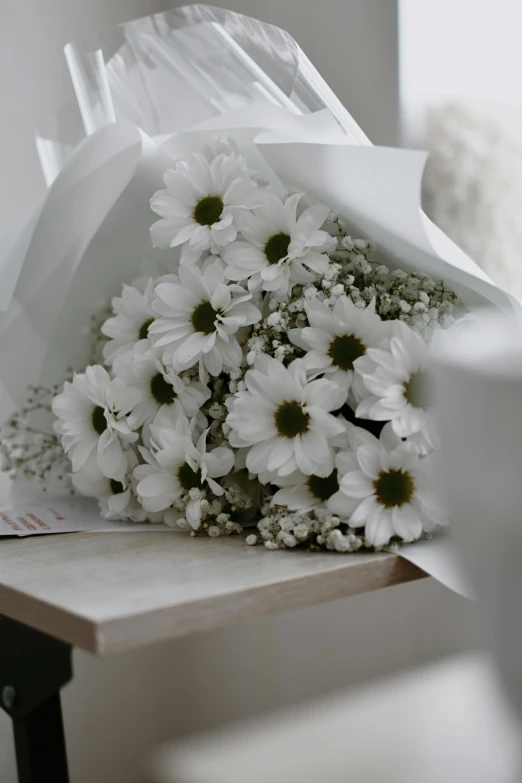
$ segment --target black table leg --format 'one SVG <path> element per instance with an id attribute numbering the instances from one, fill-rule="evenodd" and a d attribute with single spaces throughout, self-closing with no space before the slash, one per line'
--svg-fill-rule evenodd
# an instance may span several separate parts
<path id="1" fill-rule="evenodd" d="M 14 734 L 19 783 L 69 783 L 64 732 L 60 698 L 60 689 L 72 678 L 71 647 L 65 643 L 6 617 L 0 615 L 0 705 L 12 719 Z"/>

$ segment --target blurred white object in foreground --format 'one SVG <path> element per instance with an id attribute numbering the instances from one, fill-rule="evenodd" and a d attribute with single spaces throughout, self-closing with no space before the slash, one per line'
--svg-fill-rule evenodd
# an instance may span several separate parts
<path id="1" fill-rule="evenodd" d="M 457 331 L 451 343 L 439 357 L 437 374 L 438 424 L 441 441 L 441 470 L 452 530 L 481 611 L 487 635 L 498 662 L 513 704 L 522 716 L 522 626 L 519 619 L 522 594 L 522 336 L 519 324 L 487 310 L 472 320 L 467 328 Z"/>
<path id="2" fill-rule="evenodd" d="M 158 757 L 148 780 L 154 783 L 337 783 L 518 783 L 517 726 L 505 709 L 488 660 L 478 655 L 453 660 L 314 705 L 253 722 L 248 726 L 194 739 L 166 750 Z"/>
<path id="3" fill-rule="evenodd" d="M 518 108 L 486 102 L 460 102 L 455 100 L 430 109 L 427 113 L 423 143 L 430 153 L 424 179 L 425 208 L 428 215 L 467 253 L 474 259 L 495 282 L 522 300 L 522 161 L 522 111 Z"/>

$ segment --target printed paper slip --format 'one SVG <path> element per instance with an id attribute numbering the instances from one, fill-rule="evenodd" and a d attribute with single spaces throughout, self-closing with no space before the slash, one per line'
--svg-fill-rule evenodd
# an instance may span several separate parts
<path id="1" fill-rule="evenodd" d="M 146 524 L 103 520 L 101 516 L 96 502 L 89 498 L 47 498 L 38 502 L 18 502 L 0 507 L 0 536 L 17 536 L 22 537 L 41 534 L 52 534 L 70 532 L 118 532 L 167 531 L 172 530 L 163 524 Z"/>

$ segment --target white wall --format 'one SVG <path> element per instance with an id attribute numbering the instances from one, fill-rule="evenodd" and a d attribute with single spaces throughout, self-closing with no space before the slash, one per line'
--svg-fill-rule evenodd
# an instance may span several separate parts
<path id="1" fill-rule="evenodd" d="M 470 643 L 476 630 L 471 606 L 431 581 L 427 580 L 320 606 L 253 620 L 240 625 L 107 660 L 100 660 L 75 652 L 75 680 L 64 690 L 64 707 L 73 783 L 110 783 L 139 781 L 139 761 L 154 744 L 183 731 L 191 731 L 351 684 L 458 649 Z M 42 186 L 32 139 L 41 112 L 60 106 L 68 86 L 61 53 L 63 42 L 85 32 L 170 4 L 145 0 L 0 0 L 0 92 L 2 119 L 0 126 L 0 232 L 35 203 Z M 293 34 L 372 139 L 381 143 L 394 143 L 398 124 L 397 79 L 397 20 L 395 0 L 229 0 L 223 4 L 286 27 Z M 3 783 L 14 783 L 12 749 L 1 751 L 9 742 L 9 720 L 0 713 L 0 778 Z"/>
<path id="2" fill-rule="evenodd" d="M 520 106 L 522 101 L 522 3 L 518 0 L 409 0 L 399 0 L 400 66 L 400 93 L 402 108 L 402 139 L 415 141 L 422 137 L 424 112 L 427 108 L 453 98 L 489 101 Z"/>

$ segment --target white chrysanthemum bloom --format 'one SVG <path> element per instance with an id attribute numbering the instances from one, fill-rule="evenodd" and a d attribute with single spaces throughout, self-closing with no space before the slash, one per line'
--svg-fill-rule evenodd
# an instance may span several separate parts
<path id="1" fill-rule="evenodd" d="M 193 260 L 206 249 L 216 253 L 236 239 L 238 231 L 238 218 L 243 212 L 257 205 L 258 186 L 245 169 L 244 159 L 240 156 L 220 154 L 210 162 L 204 155 L 197 153 L 192 155 L 185 161 L 178 162 L 173 169 L 167 171 L 164 176 L 165 189 L 156 192 L 151 199 L 151 209 L 162 217 L 151 226 L 152 245 L 159 247 L 174 247 L 187 243 L 190 251 L 196 254 L 188 260 Z"/>
<path id="2" fill-rule="evenodd" d="M 349 523 L 352 527 L 364 527 L 366 540 L 370 545 L 381 547 L 389 543 L 391 537 L 398 536 L 407 543 L 419 538 L 423 532 L 432 532 L 437 526 L 446 524 L 446 519 L 431 492 L 431 485 L 428 468 L 432 460 L 420 457 L 415 445 L 404 441 L 390 450 L 386 445 L 386 432 L 378 440 L 369 433 L 359 430 L 357 444 L 353 454 L 349 454 L 348 459 L 353 459 L 354 469 L 345 473 L 340 482 L 340 493 L 350 502 L 357 501 L 357 506 L 350 516 Z M 333 514 L 343 510 L 342 500 L 337 496 L 327 503 Z"/>
<path id="3" fill-rule="evenodd" d="M 102 366 L 88 366 L 84 374 L 75 374 L 72 382 L 66 382 L 62 393 L 53 398 L 52 409 L 58 420 L 55 424 L 55 430 L 61 437 L 64 450 L 71 459 L 73 472 L 77 472 L 89 463 L 95 463 L 104 476 L 122 482 L 127 469 L 127 459 L 125 453 L 125 445 L 136 440 L 138 436 L 129 426 L 128 415 L 135 406 L 140 397 L 138 390 L 128 388 L 118 379 L 111 380 L 107 372 Z"/>
<path id="4" fill-rule="evenodd" d="M 160 407 L 158 411 L 152 420 L 144 425 L 142 431 L 142 439 L 145 446 L 149 448 L 154 444 L 158 432 L 163 429 L 172 430 L 180 429 L 180 419 L 188 419 L 179 406 L 167 406 L 165 405 Z M 209 422 L 203 411 L 199 410 L 193 418 L 189 419 L 191 426 L 191 436 L 193 441 L 197 440 L 203 432 L 207 431 Z"/>
<path id="5" fill-rule="evenodd" d="M 234 461 L 234 454 L 229 448 L 219 447 L 210 452 L 206 451 L 207 430 L 200 435 L 195 446 L 192 439 L 194 424 L 181 415 L 177 421 L 176 429 L 154 428 L 154 442 L 151 450 L 141 449 L 147 464 L 136 466 L 134 474 L 138 481 L 137 490 L 138 499 L 146 510 L 155 512 L 169 509 L 175 501 L 184 496 L 189 496 L 185 511 L 186 518 L 193 529 L 198 529 L 201 521 L 201 500 L 203 496 L 198 490 L 203 490 L 207 487 L 217 496 L 224 495 L 224 490 L 214 479 L 228 474 L 232 469 Z"/>
<path id="6" fill-rule="evenodd" d="M 122 296 L 112 298 L 112 308 L 115 315 L 107 320 L 102 326 L 101 330 L 104 335 L 110 338 L 104 347 L 103 354 L 105 362 L 110 366 L 116 355 L 131 348 L 142 341 L 145 345 L 148 338 L 148 329 L 155 317 L 152 307 L 153 280 L 149 279 L 146 284 L 143 291 L 133 285 L 123 285 Z"/>
<path id="7" fill-rule="evenodd" d="M 241 328 L 261 320 L 261 312 L 249 301 L 253 296 L 237 284 L 225 284 L 223 267 L 217 259 L 201 270 L 195 266 L 180 267 L 178 284 L 167 282 L 156 285 L 153 307 L 158 317 L 148 329 L 155 346 L 165 349 L 163 356 L 165 363 L 172 364 L 179 370 L 187 369 L 200 361 L 200 376 L 203 381 L 207 372 L 214 376 L 220 375 L 224 367 L 231 368 L 240 366 L 242 361 L 242 350 L 234 334 Z"/>
<path id="8" fill-rule="evenodd" d="M 164 407 L 173 409 L 175 415 L 184 414 L 190 419 L 197 415 L 201 407 L 211 396 L 208 388 L 195 379 L 188 384 L 170 368 L 166 367 L 150 350 L 135 350 L 120 354 L 116 357 L 113 367 L 114 376 L 121 379 L 129 388 L 137 389 L 141 397 L 129 416 L 129 425 L 135 429 L 154 419 L 160 408 Z"/>
<path id="9" fill-rule="evenodd" d="M 241 230 L 244 241 L 238 241 L 224 251 L 222 256 L 227 266 L 226 275 L 228 279 L 237 281 L 248 280 L 248 289 L 255 292 L 261 290 L 270 291 L 279 297 L 285 296 L 294 284 L 304 284 L 313 281 L 316 275 L 323 275 L 328 268 L 329 260 L 327 253 L 332 251 L 336 242 L 326 231 L 320 230 L 330 212 L 326 206 L 316 205 L 308 207 L 298 218 L 296 209 L 303 194 L 293 194 L 283 201 L 274 193 L 265 193 L 261 206 L 242 216 Z"/>
<path id="10" fill-rule="evenodd" d="M 426 370 L 429 348 L 424 339 L 414 330 L 401 322 L 394 322 L 393 327 L 394 333 L 388 350 L 370 349 L 365 356 L 356 362 L 356 371 L 369 393 L 359 404 L 356 411 L 356 417 L 381 421 L 391 421 L 394 432 L 401 438 L 415 436 L 415 442 L 424 453 L 438 446 L 437 436 L 429 407 L 429 391 Z"/>
<path id="11" fill-rule="evenodd" d="M 375 300 L 371 301 L 365 309 L 358 308 L 347 296 L 340 296 L 332 309 L 316 298 L 305 304 L 305 309 L 310 326 L 297 330 L 291 330 L 290 338 L 302 347 L 309 349 L 303 360 L 308 372 L 314 375 L 325 373 L 330 379 L 350 389 L 354 378 L 354 368 L 356 362 L 367 353 L 368 349 L 381 345 L 386 340 L 388 325 L 375 313 Z M 357 395 L 357 384 L 353 391 Z"/>
<path id="12" fill-rule="evenodd" d="M 231 428 L 229 443 L 236 448 L 250 446 L 246 459 L 246 467 L 255 475 L 274 470 L 280 477 L 298 470 L 307 475 L 329 476 L 334 468 L 334 455 L 331 441 L 344 430 L 344 424 L 329 412 L 342 406 L 346 395 L 346 390 L 325 379 L 309 381 L 302 361 L 296 360 L 287 368 L 274 358 L 262 354 L 256 358 L 255 368 L 247 372 L 245 378 L 246 388 L 227 400 L 229 412 L 226 422 Z"/>
<path id="13" fill-rule="evenodd" d="M 131 481 L 132 472 L 138 461 L 134 452 L 130 449 L 126 452 L 127 464 L 126 474 L 122 482 L 108 478 L 98 471 L 85 468 L 72 475 L 72 482 L 75 489 L 83 495 L 96 498 L 99 503 L 101 515 L 104 519 L 119 520 L 130 520 L 141 523 L 147 519 L 147 513 L 138 502 L 132 490 Z"/>
<path id="14" fill-rule="evenodd" d="M 344 494 L 340 494 L 340 482 L 346 472 L 353 469 L 352 459 L 347 459 L 348 454 L 341 452 L 335 455 L 335 466 L 329 476 L 323 477 L 314 474 L 307 476 L 299 471 L 288 476 L 274 479 L 274 483 L 280 487 L 272 498 L 272 503 L 285 507 L 292 511 L 307 511 L 324 508 L 328 501 L 336 503 L 336 507 L 344 508 L 342 516 L 347 517 L 354 509 L 353 503 L 349 502 Z"/>

